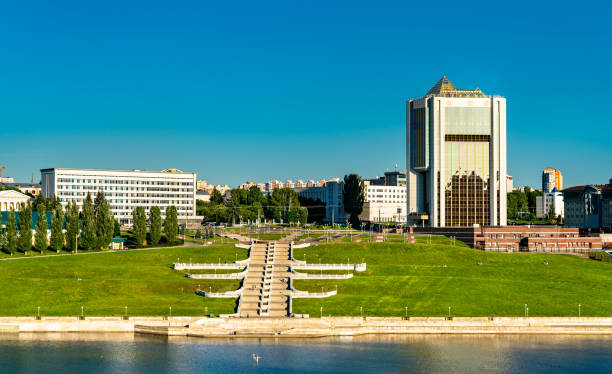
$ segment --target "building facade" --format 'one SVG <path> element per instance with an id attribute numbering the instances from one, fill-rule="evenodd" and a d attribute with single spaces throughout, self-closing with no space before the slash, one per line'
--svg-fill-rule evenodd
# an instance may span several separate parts
<path id="1" fill-rule="evenodd" d="M 536 196 L 536 218 L 543 218 L 547 216 L 551 211 L 555 217 L 561 216 L 563 219 L 564 215 L 564 199 L 563 194 L 555 188 L 550 192 L 544 192 L 542 196 Z"/>
<path id="2" fill-rule="evenodd" d="M 499 96 L 486 96 L 480 89 L 470 90 L 459 90 L 444 76 L 423 98 L 413 99 L 407 102 L 406 160 L 407 164 L 407 207 L 409 224 L 421 224 L 433 227 L 464 227 L 477 225 L 506 226 L 506 99 Z"/>
<path id="3" fill-rule="evenodd" d="M 324 221 L 331 224 L 338 223 L 346 223 L 348 217 L 344 209 L 343 200 L 343 190 L 344 182 L 337 178 L 333 178 L 333 179 L 326 181 L 324 185 L 303 189 L 298 192 L 298 196 L 318 200 L 325 203 L 326 215 Z"/>
<path id="4" fill-rule="evenodd" d="M 570 187 L 564 190 L 565 218 L 564 223 L 566 227 L 573 227 L 588 230 L 612 231 L 612 179 L 610 183 L 605 185 L 587 185 Z"/>
<path id="5" fill-rule="evenodd" d="M 563 178 L 561 173 L 559 169 L 551 168 L 544 168 L 542 174 L 542 190 L 544 193 L 553 191 L 555 188 L 559 191 L 563 190 Z"/>
<path id="6" fill-rule="evenodd" d="M 362 213 L 360 215 L 361 221 L 374 222 L 393 222 L 404 223 L 406 220 L 406 189 L 405 185 L 397 185 L 393 186 L 381 185 L 373 185 L 366 181 L 365 184 L 365 199 Z"/>
<path id="7" fill-rule="evenodd" d="M 179 220 L 187 221 L 196 219 L 195 205 L 196 183 L 196 173 L 186 173 L 175 170 L 156 172 L 148 171 L 102 170 L 51 168 L 41 170 L 42 193 L 45 198 L 57 196 L 64 207 L 70 202 L 76 202 L 80 210 L 88 192 L 94 200 L 98 191 L 103 191 L 115 218 L 122 224 L 132 225 L 132 209 L 142 206 L 147 214 L 152 206 L 159 206 L 164 218 L 167 206 L 176 206 Z"/>
<path id="8" fill-rule="evenodd" d="M 522 251 L 527 252 L 580 253 L 602 249 L 602 238 L 595 236 L 581 236 L 579 228 L 567 228 L 556 226 L 509 225 L 504 227 L 454 227 L 432 228 L 411 228 L 415 232 L 442 235 L 460 240 L 475 248 L 487 251 L 510 252 Z"/>
<path id="9" fill-rule="evenodd" d="M 0 192 L 0 211 L 12 211 L 10 210 L 19 211 L 20 209 L 20 205 L 28 202 L 33 200 L 31 197 L 20 192 L 13 190 L 4 190 Z"/>

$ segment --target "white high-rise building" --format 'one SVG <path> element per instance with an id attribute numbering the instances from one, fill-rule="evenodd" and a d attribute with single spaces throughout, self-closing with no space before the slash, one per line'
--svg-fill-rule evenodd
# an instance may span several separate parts
<path id="1" fill-rule="evenodd" d="M 109 203 L 114 217 L 122 224 L 132 224 L 132 212 L 135 207 L 142 206 L 147 214 L 152 206 L 159 206 L 164 218 L 166 207 L 174 205 L 177 209 L 178 219 L 185 221 L 196 219 L 195 203 L 196 195 L 196 173 L 185 173 L 175 169 L 170 169 L 159 172 L 132 170 L 134 171 L 51 168 L 41 170 L 42 196 L 47 197 L 57 196 L 64 207 L 70 202 L 75 201 L 80 210 L 88 192 L 94 200 L 98 191 L 103 191 L 106 199 Z"/>
<path id="2" fill-rule="evenodd" d="M 407 139 L 406 143 L 407 173 L 407 203 L 409 223 L 434 227 L 467 227 L 475 225 L 506 226 L 506 99 L 499 96 L 487 96 L 480 89 L 470 90 L 458 89 L 444 76 L 424 97 L 407 101 Z"/>

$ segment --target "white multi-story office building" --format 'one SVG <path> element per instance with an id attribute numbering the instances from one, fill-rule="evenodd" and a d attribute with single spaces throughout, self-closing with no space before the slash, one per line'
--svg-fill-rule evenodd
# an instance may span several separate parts
<path id="1" fill-rule="evenodd" d="M 365 181 L 365 199 L 362 213 L 359 218 L 363 221 L 374 222 L 397 222 L 404 223 L 406 220 L 406 186 L 397 186 L 373 185 Z"/>
<path id="2" fill-rule="evenodd" d="M 544 192 L 542 196 L 536 196 L 536 217 L 542 218 L 548 215 L 551 210 L 555 217 L 559 216 L 564 217 L 564 202 L 563 193 L 559 191 L 555 188 L 550 192 Z"/>
<path id="3" fill-rule="evenodd" d="M 406 159 L 407 163 L 407 203 L 409 223 L 424 224 L 433 227 L 468 227 L 476 225 L 506 226 L 506 99 L 499 96 L 486 96 L 480 89 L 470 90 L 458 89 L 444 76 L 424 97 L 407 101 Z"/>
<path id="4" fill-rule="evenodd" d="M 41 170 L 42 194 L 45 197 L 57 196 L 64 207 L 70 202 L 75 201 L 80 209 L 88 192 L 94 200 L 98 191 L 103 191 L 115 218 L 122 224 L 132 224 L 132 210 L 139 206 L 143 206 L 148 216 L 149 210 L 152 206 L 159 206 L 164 217 L 167 206 L 176 206 L 179 220 L 191 220 L 196 219 L 195 205 L 196 193 L 196 173 L 186 173 L 173 169 L 158 172 L 148 171 L 97 170 L 81 169 L 51 168 Z"/>

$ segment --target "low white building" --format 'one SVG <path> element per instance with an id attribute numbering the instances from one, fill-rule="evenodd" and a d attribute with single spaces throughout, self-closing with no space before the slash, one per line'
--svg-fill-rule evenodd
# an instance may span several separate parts
<path id="1" fill-rule="evenodd" d="M 20 192 L 13 190 L 4 190 L 0 192 L 0 211 L 9 211 L 12 209 L 19 212 L 20 208 L 19 207 L 21 203 L 26 203 L 32 200 L 31 197 Z"/>
<path id="2" fill-rule="evenodd" d="M 94 200 L 98 191 L 103 191 L 115 218 L 122 224 L 132 225 L 132 209 L 142 206 L 148 216 L 151 206 L 158 206 L 165 219 L 165 209 L 170 206 L 176 206 L 179 221 L 188 221 L 197 220 L 195 208 L 196 192 L 196 173 L 185 173 L 175 169 L 170 169 L 159 172 L 134 170 L 99 170 L 83 169 L 51 168 L 41 170 L 42 194 L 45 198 L 57 196 L 64 207 L 70 202 L 75 201 L 80 210 L 88 192 Z"/>
<path id="3" fill-rule="evenodd" d="M 554 188 L 551 192 L 546 192 L 541 196 L 536 196 L 536 217 L 540 218 L 544 218 L 552 208 L 554 213 L 555 217 L 559 216 L 564 217 L 564 200 L 563 193 Z"/>
<path id="4" fill-rule="evenodd" d="M 406 186 L 392 186 L 372 185 L 365 181 L 365 200 L 362 214 L 360 216 L 361 221 L 376 222 L 406 222 Z"/>

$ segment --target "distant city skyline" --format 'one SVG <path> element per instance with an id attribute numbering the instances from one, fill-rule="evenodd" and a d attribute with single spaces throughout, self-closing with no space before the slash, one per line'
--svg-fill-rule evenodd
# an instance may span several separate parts
<path id="1" fill-rule="evenodd" d="M 194 173 L 213 184 L 239 185 L 248 180 L 327 179 L 354 172 L 371 179 L 396 165 L 405 171 L 405 101 L 421 96 L 444 74 L 459 87 L 503 95 L 507 100 L 507 173 L 513 177 L 515 186 L 541 187 L 541 171 L 548 166 L 562 170 L 565 186 L 607 183 L 612 176 L 610 138 L 612 134 L 606 88 L 612 85 L 608 65 L 612 51 L 603 47 L 612 37 L 608 24 L 609 4 L 586 4 L 576 7 L 529 2 L 529 13 L 521 4 L 373 4 L 356 2 L 253 4 L 220 4 L 185 3 L 181 8 L 165 2 L 143 2 L 66 5 L 35 2 L 5 4 L 0 7 L 0 79 L 3 83 L 0 100 L 3 141 L 0 148 L 0 164 L 8 166 L 3 174 L 21 182 L 40 179 L 40 168 L 137 169 L 155 171 L 172 168 Z"/>

